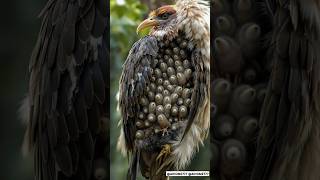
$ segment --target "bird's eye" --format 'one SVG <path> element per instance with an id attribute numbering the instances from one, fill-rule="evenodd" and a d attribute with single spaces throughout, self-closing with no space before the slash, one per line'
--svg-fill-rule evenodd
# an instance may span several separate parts
<path id="1" fill-rule="evenodd" d="M 165 13 L 160 16 L 162 19 L 169 19 L 167 18 L 171 15 L 169 13 Z"/>

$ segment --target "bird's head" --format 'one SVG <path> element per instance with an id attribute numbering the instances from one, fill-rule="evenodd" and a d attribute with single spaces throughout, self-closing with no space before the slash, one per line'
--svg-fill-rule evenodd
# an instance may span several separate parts
<path id="1" fill-rule="evenodd" d="M 149 14 L 148 18 L 141 22 L 137 28 L 137 33 L 138 33 L 144 29 L 148 28 L 152 28 L 149 34 L 154 35 L 158 35 L 162 36 L 168 33 L 173 30 L 175 24 L 176 24 L 177 12 L 174 5 L 165 5 L 153 11 Z"/>

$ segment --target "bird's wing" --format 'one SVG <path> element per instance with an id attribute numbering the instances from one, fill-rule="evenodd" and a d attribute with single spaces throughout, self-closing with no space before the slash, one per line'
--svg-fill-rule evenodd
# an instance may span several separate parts
<path id="1" fill-rule="evenodd" d="M 197 118 L 205 118 L 207 117 L 196 116 L 201 113 L 203 113 L 199 111 L 205 111 L 206 107 L 204 107 L 206 103 L 206 101 L 209 101 L 208 96 L 209 98 L 209 91 L 208 87 L 210 86 L 209 81 L 210 76 L 210 72 L 208 68 L 204 67 L 205 66 L 203 58 L 200 53 L 199 50 L 195 49 L 192 53 L 191 58 L 192 65 L 194 68 L 194 75 L 193 80 L 194 86 L 191 98 L 191 102 L 190 109 L 188 117 L 188 122 L 181 140 L 185 137 L 186 134 L 189 130 L 191 126 Z"/>
<path id="2" fill-rule="evenodd" d="M 108 86 L 107 63 L 107 49 L 108 3 L 104 0 L 79 0 L 75 1 L 57 0 L 50 0 L 40 14 L 43 19 L 37 42 L 34 49 L 29 67 L 30 73 L 29 91 L 30 107 L 30 116 L 29 133 L 30 143 L 34 148 L 36 180 L 53 179 L 68 179 L 67 176 L 77 177 L 81 179 L 88 179 L 92 174 L 91 169 L 95 152 L 95 146 L 98 134 L 103 133 L 102 128 L 106 126 L 101 122 L 107 118 L 107 90 Z"/>
<path id="3" fill-rule="evenodd" d="M 135 123 L 136 113 L 139 109 L 139 100 L 145 89 L 149 81 L 149 77 L 151 74 L 151 68 L 150 64 L 157 55 L 158 51 L 158 46 L 156 38 L 152 36 L 146 36 L 135 43 L 130 51 L 125 63 L 124 62 L 122 74 L 120 80 L 120 88 L 119 105 L 123 118 L 122 122 L 125 136 L 126 145 L 128 150 L 132 150 L 134 146 L 135 127 Z"/>
<path id="4" fill-rule="evenodd" d="M 268 90 L 262 110 L 260 126 L 261 128 L 258 140 L 258 149 L 256 162 L 253 173 L 252 180 L 279 179 L 295 179 L 298 177 L 297 172 L 301 175 L 303 170 L 302 166 L 309 162 L 301 156 L 306 153 L 305 144 L 313 134 L 312 127 L 316 125 L 315 121 L 319 120 L 319 103 L 320 63 L 319 44 L 320 30 L 319 26 L 320 22 L 320 12 L 319 3 L 314 0 L 278 0 L 276 3 L 273 34 L 271 43 L 275 45 L 272 51 L 273 68 L 268 86 Z M 309 171 L 308 177 L 312 177 L 311 172 Z"/>

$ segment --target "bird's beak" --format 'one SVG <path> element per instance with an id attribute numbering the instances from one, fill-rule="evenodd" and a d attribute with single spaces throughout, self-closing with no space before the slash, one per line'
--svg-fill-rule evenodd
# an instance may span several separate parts
<path id="1" fill-rule="evenodd" d="M 150 27 L 156 26 L 160 23 L 153 17 L 151 17 L 147 19 L 140 23 L 136 30 L 137 34 L 142 31 L 142 30 L 147 28 Z"/>

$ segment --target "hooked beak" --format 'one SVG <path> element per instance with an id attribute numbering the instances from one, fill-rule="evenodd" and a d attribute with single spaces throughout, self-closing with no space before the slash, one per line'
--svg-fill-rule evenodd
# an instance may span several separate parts
<path id="1" fill-rule="evenodd" d="M 160 24 L 159 23 L 156 19 L 153 18 L 155 17 L 151 17 L 147 19 L 140 23 L 136 30 L 137 34 L 142 31 L 142 30 L 147 28 L 150 27 L 156 26 Z"/>

